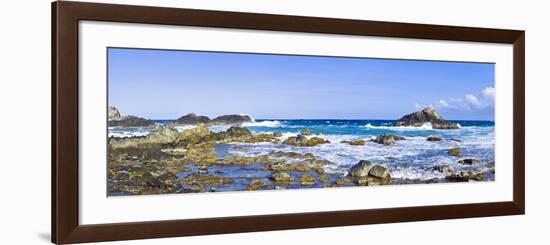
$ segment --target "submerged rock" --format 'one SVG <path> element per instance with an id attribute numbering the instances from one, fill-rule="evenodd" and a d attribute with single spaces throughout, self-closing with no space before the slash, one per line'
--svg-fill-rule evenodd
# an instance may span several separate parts
<path id="1" fill-rule="evenodd" d="M 190 113 L 177 119 L 172 122 L 172 123 L 177 124 L 184 125 L 188 125 L 203 124 L 208 123 L 212 120 L 206 116 L 199 116 L 194 113 Z"/>
<path id="2" fill-rule="evenodd" d="M 458 163 L 466 165 L 472 165 L 477 163 L 477 160 L 472 158 L 465 158 L 467 159 L 462 159 L 458 161 Z"/>
<path id="3" fill-rule="evenodd" d="M 355 141 L 341 141 L 341 143 L 343 143 L 355 146 L 364 145 L 365 145 L 366 141 L 364 140 L 357 140 Z"/>
<path id="4" fill-rule="evenodd" d="M 313 135 L 312 134 L 312 133 L 311 129 L 307 128 L 305 128 L 301 130 L 300 133 L 301 134 L 307 136 Z"/>
<path id="5" fill-rule="evenodd" d="M 437 136 L 431 136 L 427 138 L 427 141 L 435 142 L 436 141 L 442 141 L 442 138 Z"/>
<path id="6" fill-rule="evenodd" d="M 370 141 L 372 141 L 379 144 L 390 145 L 396 144 L 395 143 L 395 141 L 403 140 L 406 138 L 399 136 L 385 133 L 383 134 L 378 136 L 374 139 Z"/>
<path id="7" fill-rule="evenodd" d="M 257 180 L 253 180 L 245 190 L 248 191 L 254 191 L 266 186 L 268 186 L 268 184 L 260 180 L 256 179 Z"/>
<path id="8" fill-rule="evenodd" d="M 224 116 L 220 116 L 213 119 L 211 121 L 212 124 L 239 124 L 247 122 L 251 122 L 253 121 L 251 117 L 247 115 L 222 115 Z"/>
<path id="9" fill-rule="evenodd" d="M 288 173 L 284 172 L 274 172 L 269 178 L 275 182 L 281 183 L 285 183 L 292 182 L 293 178 Z"/>
<path id="10" fill-rule="evenodd" d="M 453 156 L 461 157 L 462 156 L 461 149 L 457 147 L 453 147 L 455 148 L 450 148 L 448 151 L 449 154 Z"/>
<path id="11" fill-rule="evenodd" d="M 415 112 L 404 116 L 398 120 L 394 121 L 394 126 L 411 126 L 418 127 L 422 126 L 426 123 L 430 123 L 433 129 L 458 129 L 459 125 L 455 123 L 449 122 L 444 119 L 440 116 L 437 113 L 433 108 L 427 107 L 421 111 Z"/>
<path id="12" fill-rule="evenodd" d="M 306 185 L 311 186 L 309 185 L 314 185 L 315 181 L 313 176 L 309 174 L 305 174 L 301 176 L 300 180 L 300 184 L 302 185 Z"/>

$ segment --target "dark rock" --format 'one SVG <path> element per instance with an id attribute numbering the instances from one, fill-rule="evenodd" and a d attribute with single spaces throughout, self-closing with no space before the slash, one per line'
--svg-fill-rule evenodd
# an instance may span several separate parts
<path id="1" fill-rule="evenodd" d="M 192 125 L 204 123 L 208 123 L 211 121 L 210 118 L 209 118 L 205 116 L 199 116 L 194 113 L 190 113 L 177 119 L 172 122 L 175 124 L 188 125 Z"/>
<path id="2" fill-rule="evenodd" d="M 275 137 L 281 137 L 282 135 L 282 133 L 280 132 L 274 132 L 273 135 Z"/>
<path id="3" fill-rule="evenodd" d="M 452 174 L 447 176 L 446 178 L 448 181 L 455 182 L 459 182 L 478 181 L 483 181 L 486 179 L 485 174 L 486 173 L 481 172 L 479 173 L 465 172 L 461 172 L 457 174 Z"/>
<path id="4" fill-rule="evenodd" d="M 406 139 L 405 138 L 400 136 L 393 135 L 385 133 L 383 134 L 378 136 L 374 139 L 372 141 L 379 144 L 390 145 L 395 144 L 395 141 L 402 140 Z"/>
<path id="5" fill-rule="evenodd" d="M 307 128 L 303 129 L 300 131 L 300 134 L 307 136 L 312 135 L 312 133 L 311 129 Z"/>
<path id="6" fill-rule="evenodd" d="M 426 123 L 430 123 L 433 129 L 457 129 L 459 128 L 458 124 L 447 121 L 437 114 L 437 113 L 432 107 L 427 107 L 421 111 L 415 112 L 404 116 L 400 119 L 394 122 L 394 126 L 409 126 L 420 127 Z"/>
<path id="7" fill-rule="evenodd" d="M 247 115 L 224 115 L 214 118 L 215 119 L 211 120 L 211 123 L 216 124 L 239 124 L 247 122 L 251 122 L 253 121 L 251 117 Z"/>
<path id="8" fill-rule="evenodd" d="M 130 116 L 125 116 L 121 118 L 118 120 L 109 120 L 108 122 L 108 126 L 111 127 L 151 127 L 155 126 L 155 125 L 154 121 L 146 119 L 139 117 L 128 115 Z"/>
<path id="9" fill-rule="evenodd" d="M 426 170 L 438 172 L 445 174 L 449 174 L 453 172 L 454 172 L 454 170 L 451 166 L 447 165 L 438 165 L 429 168 Z"/>
<path id="10" fill-rule="evenodd" d="M 427 141 L 431 141 L 433 142 L 438 141 L 442 141 L 442 138 L 437 136 L 431 136 L 427 138 Z"/>
<path id="11" fill-rule="evenodd" d="M 467 159 L 462 159 L 458 161 L 458 163 L 466 165 L 472 165 L 477 163 L 477 160 L 475 159 L 469 158 L 465 158 Z"/>

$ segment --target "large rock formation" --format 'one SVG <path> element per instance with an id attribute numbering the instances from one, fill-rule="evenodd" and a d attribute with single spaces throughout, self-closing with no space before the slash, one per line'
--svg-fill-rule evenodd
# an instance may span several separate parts
<path id="1" fill-rule="evenodd" d="M 444 119 L 440 116 L 437 113 L 433 108 L 427 107 L 421 111 L 415 112 L 404 116 L 400 119 L 394 122 L 394 126 L 411 126 L 418 127 L 422 126 L 426 123 L 430 123 L 433 129 L 458 129 L 459 125 L 455 123 L 449 122 Z"/>
<path id="2" fill-rule="evenodd" d="M 225 115 L 217 117 L 210 121 L 210 123 L 215 124 L 239 124 L 247 122 L 251 122 L 253 121 L 251 117 L 247 115 Z"/>
<path id="3" fill-rule="evenodd" d="M 108 119 L 109 121 L 114 120 L 120 120 L 122 118 L 120 113 L 116 107 L 109 106 L 108 109 Z"/>
<path id="4" fill-rule="evenodd" d="M 177 119 L 172 122 L 175 124 L 188 125 L 192 125 L 204 123 L 208 123 L 211 121 L 209 117 L 205 116 L 199 116 L 194 113 L 190 113 Z"/>
<path id="5" fill-rule="evenodd" d="M 110 106 L 109 108 L 108 106 L 108 126 L 111 127 L 153 127 L 157 124 L 152 120 L 130 115 L 125 116 L 121 116 L 121 115 L 117 108 L 115 107 Z"/>

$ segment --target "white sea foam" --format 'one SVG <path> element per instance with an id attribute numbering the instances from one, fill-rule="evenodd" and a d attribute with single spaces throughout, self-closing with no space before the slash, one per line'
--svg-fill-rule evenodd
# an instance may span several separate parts
<path id="1" fill-rule="evenodd" d="M 373 126 L 373 125 L 369 123 L 367 125 L 361 126 L 364 128 L 373 129 L 377 129 L 396 130 L 433 130 L 432 125 L 432 124 L 428 122 L 426 123 L 425 123 L 421 126 L 416 127 L 414 126 Z"/>
<path id="2" fill-rule="evenodd" d="M 243 123 L 242 126 L 249 127 L 282 127 L 283 125 L 280 121 L 276 120 L 272 120 L 274 121 L 264 121 L 258 122 L 256 121 Z"/>
<path id="3" fill-rule="evenodd" d="M 149 131 L 131 131 L 133 132 L 125 131 L 117 131 L 113 132 L 111 130 L 108 134 L 108 137 L 123 138 L 135 137 L 146 136 L 149 134 Z"/>

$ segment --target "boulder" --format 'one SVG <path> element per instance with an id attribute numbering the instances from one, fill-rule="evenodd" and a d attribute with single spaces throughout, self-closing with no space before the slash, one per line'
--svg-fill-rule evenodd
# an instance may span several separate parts
<path id="1" fill-rule="evenodd" d="M 247 122 L 251 122 L 253 121 L 251 117 L 247 115 L 222 115 L 224 116 L 220 116 L 213 119 L 210 123 L 217 124 L 239 124 Z"/>
<path id="2" fill-rule="evenodd" d="M 280 132 L 274 132 L 273 135 L 275 137 L 281 137 L 282 135 L 282 133 Z"/>
<path id="3" fill-rule="evenodd" d="M 112 106 L 109 106 L 108 109 L 108 119 L 109 121 L 114 120 L 118 120 L 122 119 L 121 115 L 117 108 Z"/>
<path id="4" fill-rule="evenodd" d="M 421 111 L 415 112 L 404 116 L 398 120 L 394 121 L 394 126 L 411 126 L 418 127 L 422 126 L 426 123 L 430 123 L 433 129 L 458 129 L 459 125 L 455 123 L 449 122 L 444 119 L 439 115 L 437 113 L 434 108 L 428 107 Z"/>
<path id="5" fill-rule="evenodd" d="M 199 124 L 199 125 L 193 128 L 189 129 L 186 130 L 180 133 L 179 132 L 179 137 L 180 141 L 184 141 L 188 144 L 193 144 L 198 143 L 204 138 L 211 134 L 206 124 Z"/>
<path id="6" fill-rule="evenodd" d="M 364 160 L 362 160 L 350 168 L 349 173 L 348 175 L 352 177 L 365 177 L 369 175 L 369 172 L 374 165 L 370 161 Z"/>
<path id="7" fill-rule="evenodd" d="M 307 128 L 305 128 L 301 130 L 300 133 L 301 134 L 307 136 L 313 135 L 312 134 L 312 133 L 311 129 Z"/>
<path id="8" fill-rule="evenodd" d="M 378 136 L 374 139 L 370 141 L 372 141 L 379 144 L 390 145 L 395 144 L 395 141 L 402 140 L 406 139 L 405 138 L 400 136 L 393 135 L 385 133 L 383 134 Z"/>
<path id="9" fill-rule="evenodd" d="M 210 118 L 209 118 L 205 116 L 199 116 L 194 113 L 190 113 L 177 119 L 172 122 L 175 124 L 184 125 L 188 125 L 203 124 L 208 123 L 211 121 Z"/>
<path id="10" fill-rule="evenodd" d="M 163 144 L 176 143 L 179 139 L 179 133 L 174 127 L 168 126 L 160 126 L 159 128 L 153 131 L 148 135 L 147 134 L 146 140 L 148 143 L 159 144 Z"/>
<path id="11" fill-rule="evenodd" d="M 458 163 L 466 165 L 472 165 L 477 163 L 477 160 L 472 158 L 465 158 L 467 159 L 462 159 L 458 161 Z"/>
<path id="12" fill-rule="evenodd" d="M 436 141 L 442 141 L 442 138 L 437 136 L 431 136 L 427 138 L 427 141 L 435 142 Z"/>
<path id="13" fill-rule="evenodd" d="M 371 167 L 368 174 L 373 177 L 385 179 L 389 177 L 390 175 L 389 170 L 385 167 L 381 165 L 373 165 L 375 166 Z"/>
<path id="14" fill-rule="evenodd" d="M 453 147 L 455 148 L 450 148 L 448 151 L 449 154 L 453 156 L 461 157 L 462 156 L 461 149 L 457 147 Z"/>
<path id="15" fill-rule="evenodd" d="M 479 181 L 484 181 L 486 178 L 485 173 L 481 172 L 477 173 L 467 172 L 460 172 L 460 173 L 448 175 L 446 178 L 448 181 L 455 182 L 460 182 Z"/>
<path id="16" fill-rule="evenodd" d="M 118 120 L 112 120 L 108 121 L 108 126 L 111 127 L 153 127 L 157 125 L 152 120 L 146 119 L 139 117 L 129 115 L 123 117 Z"/>
<path id="17" fill-rule="evenodd" d="M 326 140 L 319 137 L 312 137 L 308 139 L 308 138 L 301 134 L 298 134 L 300 135 L 290 137 L 286 139 L 286 140 L 282 142 L 284 144 L 296 146 L 313 146 L 321 144 L 330 143 L 330 142 Z"/>

